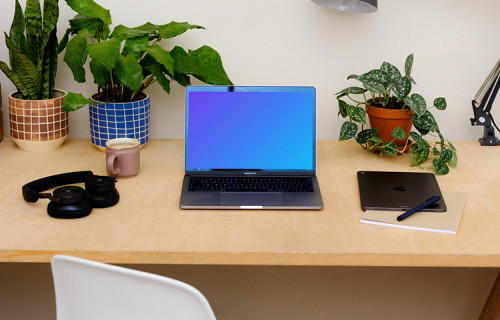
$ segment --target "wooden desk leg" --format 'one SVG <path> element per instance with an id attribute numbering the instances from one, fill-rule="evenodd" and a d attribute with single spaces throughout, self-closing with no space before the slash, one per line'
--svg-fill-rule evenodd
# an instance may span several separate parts
<path id="1" fill-rule="evenodd" d="M 479 320 L 496 320 L 500 319 L 500 271 L 491 290 L 488 298 L 486 302 L 480 315 Z"/>

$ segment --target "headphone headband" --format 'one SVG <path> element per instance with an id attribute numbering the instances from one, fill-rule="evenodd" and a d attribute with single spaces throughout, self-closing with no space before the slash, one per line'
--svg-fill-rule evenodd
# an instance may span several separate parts
<path id="1" fill-rule="evenodd" d="M 60 174 L 47 177 L 36 180 L 26 184 L 22 188 L 22 192 L 24 200 L 28 202 L 36 202 L 39 198 L 39 192 L 58 186 L 62 185 L 78 183 L 83 182 L 88 178 L 94 176 L 93 171 L 80 171 L 74 172 Z"/>

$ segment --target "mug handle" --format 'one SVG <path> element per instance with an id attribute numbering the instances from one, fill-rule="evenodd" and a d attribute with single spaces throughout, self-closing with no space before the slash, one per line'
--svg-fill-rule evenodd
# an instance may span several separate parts
<path id="1" fill-rule="evenodd" d="M 115 160 L 117 156 L 116 154 L 112 154 L 107 158 L 106 163 L 106 165 L 107 171 L 112 173 L 114 175 L 118 175 L 120 171 L 120 170 L 118 167 L 115 171 L 114 164 Z"/>

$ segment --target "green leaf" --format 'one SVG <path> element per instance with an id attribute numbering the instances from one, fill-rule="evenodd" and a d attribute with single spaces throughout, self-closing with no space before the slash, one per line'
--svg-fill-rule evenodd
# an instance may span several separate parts
<path id="1" fill-rule="evenodd" d="M 344 89 L 336 94 L 336 95 L 345 94 L 362 94 L 366 92 L 367 90 L 363 88 L 357 87 L 351 87 Z"/>
<path id="2" fill-rule="evenodd" d="M 67 44 L 64 60 L 70 68 L 74 76 L 74 80 L 81 83 L 85 82 L 85 71 L 83 67 L 87 58 L 87 38 L 89 32 L 85 29 L 78 32 L 76 36 L 71 39 Z"/>
<path id="3" fill-rule="evenodd" d="M 450 166 L 455 168 L 457 165 L 457 155 L 456 150 L 452 149 L 451 148 L 452 156 L 448 163 Z"/>
<path id="4" fill-rule="evenodd" d="M 154 45 L 154 46 L 146 48 L 146 51 L 158 62 L 163 65 L 166 69 L 171 75 L 174 74 L 174 66 L 175 60 L 171 57 L 170 52 L 169 52 L 164 49 L 157 44 Z"/>
<path id="5" fill-rule="evenodd" d="M 435 107 L 439 110 L 445 110 L 447 106 L 447 104 L 445 98 L 439 97 L 441 98 L 436 98 L 433 103 Z"/>
<path id="6" fill-rule="evenodd" d="M 142 67 L 137 61 L 132 53 L 131 53 L 125 57 L 119 55 L 116 64 L 116 68 L 114 69 L 114 73 L 122 84 L 131 89 L 136 93 L 141 90 L 142 80 L 143 80 Z"/>
<path id="7" fill-rule="evenodd" d="M 94 80 L 97 85 L 102 88 L 109 84 L 111 84 L 111 76 L 110 71 L 107 70 L 101 63 L 96 60 L 91 60 L 89 64 L 90 69 L 92 73 Z"/>
<path id="8" fill-rule="evenodd" d="M 397 81 L 401 78 L 401 74 L 399 70 L 393 65 L 387 62 L 383 62 L 383 63 L 380 69 L 386 73 L 389 77 L 389 82 L 392 82 Z"/>
<path id="9" fill-rule="evenodd" d="M 381 153 L 382 155 L 391 156 L 397 156 L 398 150 L 397 145 L 393 142 L 388 142 L 384 143 L 381 149 Z"/>
<path id="10" fill-rule="evenodd" d="M 356 135 L 358 128 L 356 124 L 348 121 L 345 121 L 341 127 L 339 141 L 348 140 L 352 138 Z"/>
<path id="11" fill-rule="evenodd" d="M 405 65 L 405 75 L 406 77 L 410 77 L 411 71 L 412 71 L 412 67 L 414 59 L 414 58 L 413 54 L 411 54 L 406 58 Z"/>
<path id="12" fill-rule="evenodd" d="M 39 57 L 41 53 L 42 29 L 42 16 L 40 4 L 39 0 L 27 0 L 26 3 L 25 15 L 27 47 L 26 54 L 33 64 L 37 67 L 38 63 Z"/>
<path id="13" fill-rule="evenodd" d="M 92 103 L 92 100 L 87 99 L 81 94 L 77 94 L 70 92 L 69 91 L 63 101 L 63 104 L 62 109 L 66 112 L 74 111 L 79 109 L 84 106 L 90 103 Z"/>
<path id="14" fill-rule="evenodd" d="M 431 113 L 427 110 L 419 117 L 416 115 L 413 116 L 413 123 L 417 128 L 418 129 L 433 130 L 437 130 L 438 128 L 434 118 Z"/>
<path id="15" fill-rule="evenodd" d="M 67 4 L 76 12 L 89 17 L 94 18 L 98 18 L 108 25 L 112 24 L 111 17 L 109 10 L 105 9 L 96 3 L 92 0 L 66 0 Z"/>
<path id="16" fill-rule="evenodd" d="M 339 110 L 338 114 L 342 116 L 344 118 L 348 115 L 348 111 L 349 106 L 345 101 L 338 99 L 339 109 Z"/>
<path id="17" fill-rule="evenodd" d="M 227 75 L 223 67 L 221 58 L 217 51 L 210 47 L 205 45 L 193 51 L 189 50 L 189 55 L 196 58 L 198 61 L 199 66 L 203 74 L 192 74 L 197 78 L 202 81 L 208 84 L 219 85 L 231 85 L 233 84 Z"/>
<path id="18" fill-rule="evenodd" d="M 142 57 L 143 53 L 149 42 L 148 37 L 146 34 L 145 36 L 134 38 L 127 39 L 125 42 L 124 49 L 123 47 L 122 54 L 123 56 L 127 56 L 130 52 L 132 52 L 137 60 Z"/>
<path id="19" fill-rule="evenodd" d="M 451 160 L 451 159 L 453 155 L 452 150 L 444 147 L 443 147 L 440 154 L 440 158 L 439 159 L 445 163 Z"/>
<path id="20" fill-rule="evenodd" d="M 143 67 L 150 72 L 156 79 L 165 92 L 170 93 L 170 81 L 165 75 L 166 70 L 165 69 L 161 64 L 155 61 L 153 62 L 156 62 Z"/>
<path id="21" fill-rule="evenodd" d="M 26 39 L 24 34 L 25 28 L 25 21 L 23 12 L 18 0 L 16 0 L 16 3 L 14 16 L 10 31 L 10 37 L 14 45 L 19 48 L 22 53 L 26 54 Z M 17 68 L 13 59 L 12 54 L 9 50 L 10 61 L 10 65 L 13 72 L 17 72 Z"/>
<path id="22" fill-rule="evenodd" d="M 362 82 L 364 87 L 368 90 L 378 93 L 385 93 L 387 87 L 389 82 L 389 76 L 383 71 L 378 69 L 374 69 L 360 76 L 358 80 Z"/>
<path id="23" fill-rule="evenodd" d="M 105 67 L 110 71 L 114 69 L 117 62 L 117 60 L 120 55 L 121 43 L 121 39 L 113 39 L 105 41 L 87 45 L 87 51 L 90 57 L 101 63 Z"/>
<path id="24" fill-rule="evenodd" d="M 53 93 L 55 85 L 55 80 L 57 69 L 58 60 L 57 53 L 57 37 L 56 32 L 58 31 L 54 28 L 45 47 L 42 64 L 42 69 L 41 73 L 42 77 L 41 82 L 41 99 L 49 99 L 53 97 Z"/>
<path id="25" fill-rule="evenodd" d="M 348 76 L 347 79 L 347 80 L 352 79 L 357 79 L 360 77 L 358 76 L 360 75 L 352 74 Z"/>
<path id="26" fill-rule="evenodd" d="M 157 25 L 152 24 L 148 22 L 148 23 L 138 27 L 132 28 L 127 27 L 123 25 L 117 25 L 109 37 L 113 38 L 117 38 L 126 39 L 140 37 L 147 36 L 151 34 L 156 34 L 158 27 Z"/>
<path id="27" fill-rule="evenodd" d="M 422 116 L 425 112 L 427 107 L 426 108 L 426 103 L 424 98 L 421 95 L 417 94 L 412 94 L 412 96 L 405 99 L 405 103 L 416 113 L 418 117 Z"/>
<path id="28" fill-rule="evenodd" d="M 377 135 L 378 128 L 373 128 L 375 129 L 366 129 L 359 132 L 356 138 L 357 143 L 362 144 L 366 143 L 367 142 L 375 137 L 379 137 Z"/>
<path id="29" fill-rule="evenodd" d="M 56 30 L 56 26 L 58 21 L 59 13 L 58 0 L 44 0 L 43 13 L 43 29 L 41 43 L 41 50 L 44 50 L 50 40 L 53 46 L 54 36 L 56 41 L 55 42 L 57 47 L 57 35 L 52 32 Z"/>
<path id="30" fill-rule="evenodd" d="M 395 81 L 390 84 L 390 88 L 391 88 L 398 99 L 403 100 L 407 97 L 411 90 L 412 86 L 411 87 L 411 83 L 407 78 L 403 77 L 402 76 L 399 80 Z"/>
<path id="31" fill-rule="evenodd" d="M 414 132 L 410 132 L 409 137 L 410 135 L 410 139 L 414 142 L 420 147 L 422 147 L 424 145 L 424 141 L 421 136 L 418 133 Z"/>
<path id="32" fill-rule="evenodd" d="M 412 156 L 412 166 L 417 166 L 424 162 L 428 160 L 430 152 L 429 147 L 427 146 L 420 146 L 417 144 L 412 144 L 411 148 Z"/>
<path id="33" fill-rule="evenodd" d="M 433 159 L 433 164 L 436 174 L 441 175 L 445 175 L 449 173 L 449 167 L 442 161 L 437 159 Z"/>
<path id="34" fill-rule="evenodd" d="M 27 89 L 21 81 L 18 76 L 16 72 L 12 71 L 5 62 L 1 61 L 0 62 L 0 70 L 2 70 L 7 77 L 11 80 L 16 87 L 18 91 L 21 96 L 25 97 L 29 96 L 29 93 Z"/>
<path id="35" fill-rule="evenodd" d="M 439 155 L 440 153 L 440 151 L 434 146 L 432 150 L 433 154 L 435 155 Z"/>
<path id="36" fill-rule="evenodd" d="M 177 22 L 173 21 L 169 23 L 164 25 L 159 26 L 158 31 L 161 40 L 162 39 L 172 38 L 181 34 L 185 32 L 190 29 L 205 29 L 204 27 L 196 25 L 192 25 L 187 22 Z"/>
<path id="37" fill-rule="evenodd" d="M 77 29 L 74 31 L 84 30 L 82 29 L 92 30 L 93 36 L 100 40 L 106 40 L 108 37 L 110 32 L 108 24 L 104 23 L 101 19 L 94 17 L 89 17 L 81 14 L 77 14 L 74 18 L 69 20 L 70 26 L 71 26 L 70 30 L 73 29 Z"/>
<path id="38" fill-rule="evenodd" d="M 402 128 L 398 127 L 396 127 L 392 132 L 392 137 L 393 137 L 398 140 L 404 140 L 406 138 L 406 134 Z"/>
<path id="39" fill-rule="evenodd" d="M 23 85 L 25 87 L 28 94 L 27 96 L 22 95 L 25 99 L 29 99 L 33 100 L 40 99 L 41 93 L 41 75 L 37 68 L 28 57 L 28 56 L 21 52 L 21 50 L 14 45 L 9 37 L 4 33 L 6 44 L 8 48 L 12 53 L 15 64 L 18 68 L 17 75 L 19 80 Z"/>
<path id="40" fill-rule="evenodd" d="M 361 123 L 366 124 L 366 114 L 365 110 L 361 107 L 357 107 L 351 106 L 347 109 L 348 112 L 348 116 L 354 121 Z"/>

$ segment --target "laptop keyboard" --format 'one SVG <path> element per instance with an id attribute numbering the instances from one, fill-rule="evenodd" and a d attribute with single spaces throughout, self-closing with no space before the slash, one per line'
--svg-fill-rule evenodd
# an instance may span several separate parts
<path id="1" fill-rule="evenodd" d="M 190 177 L 189 187 L 189 191 L 200 192 L 313 192 L 312 177 Z"/>

